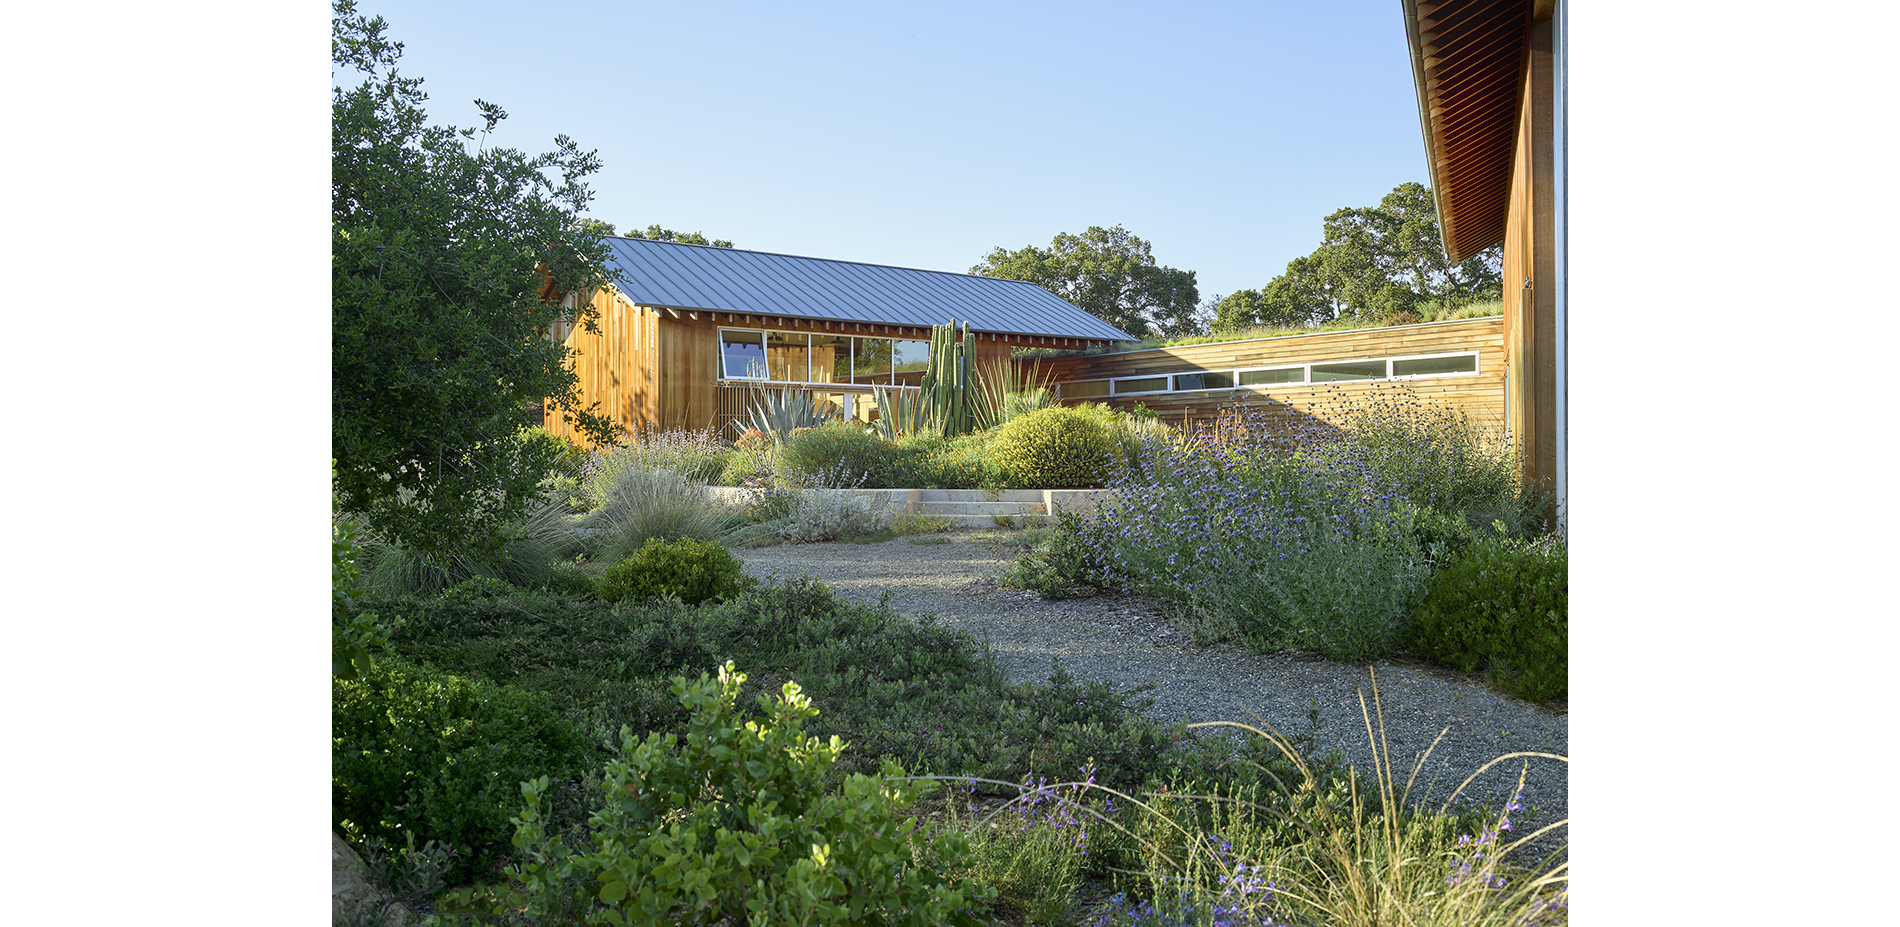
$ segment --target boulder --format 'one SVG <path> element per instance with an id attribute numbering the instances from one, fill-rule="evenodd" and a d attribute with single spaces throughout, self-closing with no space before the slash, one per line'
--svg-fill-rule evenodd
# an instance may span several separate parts
<path id="1" fill-rule="evenodd" d="M 415 922 L 407 908 L 392 899 L 390 893 L 378 887 L 371 879 L 367 866 L 356 852 L 338 835 L 333 832 L 332 927 L 359 927 L 364 924 L 379 927 L 401 927 Z"/>

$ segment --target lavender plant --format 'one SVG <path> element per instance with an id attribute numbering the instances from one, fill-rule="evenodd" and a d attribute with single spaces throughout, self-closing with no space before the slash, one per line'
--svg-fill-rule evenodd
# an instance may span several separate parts
<path id="1" fill-rule="evenodd" d="M 590 512 L 606 505 L 612 492 L 630 470 L 666 470 L 702 484 L 718 479 L 731 454 L 726 445 L 710 432 L 645 428 L 626 434 L 620 443 L 595 450 L 580 468 L 581 487 Z"/>
<path id="2" fill-rule="evenodd" d="M 1242 410 L 1188 442 L 1145 442 L 1139 466 L 1121 471 L 1112 482 L 1118 498 L 1083 525 L 1082 535 L 1095 571 L 1119 581 L 1124 590 L 1160 596 L 1187 606 L 1201 619 L 1197 634 L 1204 641 L 1231 638 L 1261 650 L 1289 648 L 1316 650 L 1335 660 L 1362 660 L 1391 652 L 1400 642 L 1409 608 L 1425 575 L 1425 564 L 1412 538 L 1409 509 L 1375 457 L 1349 434 L 1317 423 L 1301 432 L 1277 426 L 1260 410 Z"/>

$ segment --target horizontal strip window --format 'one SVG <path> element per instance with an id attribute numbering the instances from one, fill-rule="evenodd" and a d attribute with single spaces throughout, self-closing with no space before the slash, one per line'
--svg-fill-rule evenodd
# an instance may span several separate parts
<path id="1" fill-rule="evenodd" d="M 1165 376 L 1121 379 L 1112 380 L 1114 395 L 1121 395 L 1134 393 L 1161 392 L 1169 391 L 1169 377 Z"/>
<path id="2" fill-rule="evenodd" d="M 1388 376 L 1387 361 L 1383 359 L 1375 360 L 1357 361 L 1310 365 L 1310 382 L 1314 383 L 1359 380 L 1384 379 Z"/>
<path id="3" fill-rule="evenodd" d="M 1475 353 L 1392 359 L 1392 377 L 1440 376 L 1478 373 L 1478 357 Z"/>
<path id="4" fill-rule="evenodd" d="M 1111 392 L 1111 385 L 1109 380 L 1096 380 L 1079 382 L 1063 383 L 1059 385 L 1059 394 L 1061 398 L 1101 397 L 1109 396 Z"/>
<path id="5" fill-rule="evenodd" d="M 1249 370 L 1237 372 L 1238 381 L 1241 386 L 1254 386 L 1292 384 L 1303 384 L 1306 380 L 1306 368 L 1302 366 L 1259 370 Z"/>
<path id="6" fill-rule="evenodd" d="M 1226 371 L 1204 371 L 1200 372 L 1179 374 L 1173 375 L 1173 390 L 1178 391 L 1229 389 L 1234 386 L 1234 373 Z"/>
<path id="7" fill-rule="evenodd" d="M 928 365 L 929 341 L 909 339 L 871 338 L 826 334 L 720 328 L 719 333 L 721 379 L 735 380 L 866 386 L 914 385 Z"/>

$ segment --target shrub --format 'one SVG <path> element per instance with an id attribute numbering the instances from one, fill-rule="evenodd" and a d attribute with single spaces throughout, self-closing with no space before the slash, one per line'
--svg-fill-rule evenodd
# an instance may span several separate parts
<path id="1" fill-rule="evenodd" d="M 948 532 L 956 527 L 950 518 L 922 513 L 907 513 L 895 517 L 887 528 L 890 532 L 899 536 Z"/>
<path id="2" fill-rule="evenodd" d="M 826 474 L 839 473 L 857 485 L 866 488 L 907 487 L 916 481 L 914 474 L 921 455 L 914 451 L 885 440 L 853 423 L 833 421 L 820 426 L 796 431 L 780 452 L 778 461 L 781 478 L 795 484 L 811 485 Z"/>
<path id="3" fill-rule="evenodd" d="M 705 485 L 682 473 L 659 468 L 629 468 L 621 472 L 602 505 L 581 521 L 579 528 L 599 560 L 613 561 L 629 555 L 654 538 L 669 541 L 687 537 L 708 542 L 723 537 L 733 520 L 725 509 L 709 501 Z"/>
<path id="4" fill-rule="evenodd" d="M 688 605 L 696 605 L 709 600 L 721 600 L 737 595 L 753 583 L 742 571 L 742 563 L 723 547 L 686 537 L 667 543 L 656 538 L 650 540 L 635 554 L 607 568 L 598 579 L 597 594 L 603 601 L 646 600 L 672 594 Z"/>
<path id="5" fill-rule="evenodd" d="M 1113 452 L 1109 438 L 1102 426 L 1089 413 L 1070 408 L 1049 408 L 1023 414 L 1009 421 L 1000 428 L 994 442 L 993 453 L 999 467 L 1012 483 L 1023 488 L 1085 488 L 1099 485 L 1105 468 Z"/>
<path id="6" fill-rule="evenodd" d="M 1073 511 L 1058 512 L 1056 527 L 1039 538 L 1033 546 L 1009 565 L 1001 578 L 1001 585 L 1036 591 L 1044 600 L 1064 599 L 1070 588 L 1079 585 L 1104 586 L 1107 581 L 1094 573 L 1089 558 L 1089 549 L 1081 538 L 1082 518 Z"/>
<path id="7" fill-rule="evenodd" d="M 919 488 L 950 489 L 1000 488 L 1004 483 L 1004 476 L 990 455 L 998 432 L 993 429 L 946 440 L 940 439 L 928 448 L 925 458 L 918 468 Z"/>
<path id="8" fill-rule="evenodd" d="M 333 680 L 332 822 L 340 833 L 359 845 L 373 836 L 395 843 L 432 841 L 454 850 L 459 859 L 449 877 L 462 881 L 484 872 L 505 853 L 510 831 L 508 810 L 523 781 L 540 774 L 579 775 L 586 744 L 573 724 L 560 717 L 540 694 L 451 675 L 391 658 L 378 658 L 355 678 Z"/>
<path id="9" fill-rule="evenodd" d="M 1260 651 L 1287 648 L 1315 650 L 1335 660 L 1366 660 L 1397 649 L 1426 568 L 1411 532 L 1411 510 L 1396 497 L 1391 481 L 1346 435 L 1321 433 L 1288 444 L 1286 436 L 1242 418 L 1223 434 L 1147 448 L 1140 464 L 1115 478 L 1118 499 L 1085 523 L 1084 540 L 1091 566 L 1129 589 L 1166 598 L 1192 608 L 1203 621 L 1195 635 L 1202 640 L 1233 638 Z"/>
<path id="10" fill-rule="evenodd" d="M 806 542 L 822 542 L 844 537 L 871 534 L 882 531 L 886 526 L 883 516 L 873 509 L 865 498 L 846 489 L 820 487 L 791 490 L 786 495 L 784 514 L 769 523 L 770 530 L 787 540 Z"/>
<path id="11" fill-rule="evenodd" d="M 623 727 L 621 755 L 607 765 L 590 825 L 592 846 L 572 851 L 542 824 L 540 806 L 547 778 L 521 787 L 527 803 L 514 841 L 528 859 L 511 873 L 521 886 L 498 910 L 596 923 L 978 924 L 974 915 L 994 894 L 983 885 L 953 886 L 939 873 L 967 866 L 968 840 L 955 832 L 938 834 L 928 845 L 905 809 L 922 791 L 920 785 L 890 781 L 904 774 L 893 763 L 884 765 L 884 780 L 854 773 L 836 794 L 825 794 L 825 777 L 844 746 L 835 735 L 826 744 L 803 733 L 803 721 L 818 714 L 795 682 L 786 682 L 778 699 L 761 694 L 758 707 L 766 720 L 741 723 L 734 712 L 743 676 L 727 662 L 714 682 L 704 675 L 693 685 L 676 676 L 671 690 L 693 716 L 686 736 L 649 734 L 643 741 Z"/>
<path id="12" fill-rule="evenodd" d="M 1414 619 L 1411 646 L 1420 653 L 1466 672 L 1485 671 L 1489 683 L 1526 700 L 1542 701 L 1567 695 L 1567 551 L 1557 539 L 1529 542 L 1498 536 L 1472 543 L 1434 576 Z"/>

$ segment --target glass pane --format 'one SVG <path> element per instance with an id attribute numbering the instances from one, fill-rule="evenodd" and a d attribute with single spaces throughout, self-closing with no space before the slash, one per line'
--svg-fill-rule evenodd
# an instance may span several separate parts
<path id="1" fill-rule="evenodd" d="M 1144 378 L 1120 379 L 1112 381 L 1115 395 L 1139 392 L 1164 391 L 1168 389 L 1168 377 L 1162 376 Z"/>
<path id="2" fill-rule="evenodd" d="M 928 365 L 929 351 L 929 341 L 905 340 L 893 340 L 893 367 L 897 382 L 909 385 L 919 385 Z"/>
<path id="3" fill-rule="evenodd" d="M 813 382 L 830 383 L 850 382 L 850 338 L 845 336 L 813 334 L 810 338 L 811 361 L 810 366 L 810 377 Z"/>
<path id="4" fill-rule="evenodd" d="M 1360 361 L 1312 365 L 1312 381 L 1316 383 L 1347 380 L 1380 379 L 1386 377 L 1386 360 Z"/>
<path id="5" fill-rule="evenodd" d="M 1106 380 L 1063 383 L 1060 388 L 1060 394 L 1063 398 L 1078 397 L 1097 397 L 1110 395 L 1110 382 Z"/>
<path id="6" fill-rule="evenodd" d="M 1244 371 L 1239 374 L 1239 381 L 1242 386 L 1305 383 L 1305 370 L 1302 366 L 1269 370 Z"/>
<path id="7" fill-rule="evenodd" d="M 888 385 L 891 381 L 891 360 L 892 342 L 888 339 L 854 337 L 853 373 L 851 382 L 859 384 L 881 384 Z"/>
<path id="8" fill-rule="evenodd" d="M 1226 389 L 1233 387 L 1233 375 L 1228 372 L 1201 372 L 1189 374 L 1178 374 L 1174 376 L 1174 390 Z"/>
<path id="9" fill-rule="evenodd" d="M 762 332 L 753 331 L 722 330 L 720 332 L 721 342 L 722 368 L 727 379 L 764 379 L 766 374 Z"/>
<path id="10" fill-rule="evenodd" d="M 1477 356 L 1472 354 L 1458 356 L 1396 360 L 1392 362 L 1392 376 L 1408 376 L 1465 373 L 1475 373 L 1477 369 Z"/>
<path id="11" fill-rule="evenodd" d="M 808 380 L 807 358 L 808 348 L 807 335 L 779 332 L 766 332 L 766 361 L 770 379 L 778 381 L 791 381 L 800 382 Z"/>

